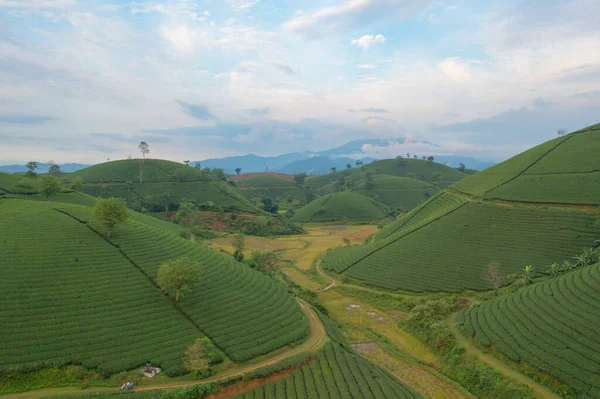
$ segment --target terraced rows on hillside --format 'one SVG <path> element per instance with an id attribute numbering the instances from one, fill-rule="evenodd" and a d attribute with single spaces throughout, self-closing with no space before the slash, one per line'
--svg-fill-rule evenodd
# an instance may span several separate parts
<path id="1" fill-rule="evenodd" d="M 153 228 L 146 224 L 130 221 L 114 230 L 110 238 L 122 251 L 154 281 L 159 265 L 167 260 L 183 256 L 199 261 L 205 268 L 200 283 L 180 300 L 179 306 L 192 321 L 197 325 L 234 361 L 244 361 L 294 342 L 305 339 L 308 332 L 308 322 L 295 301 L 282 285 L 267 277 L 249 268 L 235 262 L 229 257 L 198 244 L 180 238 L 166 231 Z M 58 206 L 79 219 L 89 221 L 94 228 L 101 229 L 90 217 L 90 208 L 70 206 Z"/>
<path id="2" fill-rule="evenodd" d="M 544 272 L 550 264 L 558 260 L 571 258 L 583 248 L 591 246 L 600 236 L 600 229 L 594 204 L 600 203 L 600 182 L 595 168 L 600 164 L 600 158 L 590 155 L 600 153 L 600 131 L 597 126 L 552 140 L 491 168 L 463 180 L 402 217 L 378 233 L 375 242 L 364 246 L 331 250 L 324 260 L 324 268 L 359 280 L 365 283 L 392 290 L 423 291 L 460 291 L 464 289 L 484 290 L 491 286 L 481 278 L 488 263 L 494 261 L 500 264 L 500 272 L 503 276 L 521 272 L 526 265 L 533 265 L 538 272 Z M 528 184 L 525 179 L 546 179 L 553 184 L 534 186 L 534 190 L 522 188 Z M 555 161 L 570 165 L 564 174 L 556 174 Z M 542 174 L 546 167 L 553 173 Z"/>
<path id="3" fill-rule="evenodd" d="M 243 393 L 234 397 L 236 399 L 276 399 L 309 398 L 364 398 L 389 399 L 420 398 L 421 396 L 407 386 L 402 384 L 385 372 L 377 368 L 359 356 L 344 349 L 336 341 L 327 344 L 310 363 L 295 371 L 285 378 L 256 388 L 251 391 Z"/>
<path id="4" fill-rule="evenodd" d="M 288 179 L 280 177 L 260 175 L 239 180 L 236 180 L 236 191 L 249 200 L 258 203 L 264 198 L 270 198 L 273 202 L 278 204 L 281 208 L 293 206 L 301 206 L 306 204 L 306 196 L 303 189 Z"/>
<path id="5" fill-rule="evenodd" d="M 184 349 L 203 333 L 172 307 L 169 301 L 160 295 L 156 287 L 127 261 L 115 248 L 85 226 L 68 216 L 52 209 L 57 204 L 15 200 L 0 200 L 0 272 L 3 276 L 0 280 L 0 348 L 1 368 L 47 362 L 51 364 L 75 362 L 96 369 L 106 375 L 136 367 L 149 360 L 164 367 L 168 374 L 185 372 L 181 359 Z"/>
<path id="6" fill-rule="evenodd" d="M 345 219 L 380 220 L 386 216 L 387 207 L 364 196 L 350 191 L 344 191 L 327 195 L 315 200 L 298 210 L 292 218 L 293 221 L 306 223 L 311 222 L 324 222 L 337 221 Z"/>
<path id="7" fill-rule="evenodd" d="M 467 333 L 486 346 L 493 346 L 514 361 L 524 361 L 568 385 L 578 393 L 578 398 L 600 398 L 600 336 L 597 331 L 600 324 L 600 263 L 521 289 L 517 293 L 475 305 L 460 312 L 457 320 Z"/>
<path id="8" fill-rule="evenodd" d="M 108 242 L 81 222 L 89 220 L 91 208 L 61 203 L 3 199 L 0 203 L 0 245 L 3 255 L 0 259 L 0 270 L 4 278 L 0 282 L 3 294 L 0 298 L 0 356 L 3 360 L 2 366 L 39 364 L 46 361 L 56 363 L 74 362 L 97 368 L 104 374 L 111 374 L 138 366 L 149 360 L 160 365 L 170 374 L 185 373 L 181 360 L 186 347 L 204 333 L 234 361 L 244 361 L 304 339 L 308 332 L 308 321 L 296 302 L 281 284 L 210 249 L 177 236 L 177 226 L 135 213 L 127 223 L 116 228 Z M 205 267 L 199 285 L 184 296 L 176 307 L 155 286 L 156 271 L 161 261 L 188 255 Z M 90 222 L 94 229 L 102 229 L 94 222 Z"/>

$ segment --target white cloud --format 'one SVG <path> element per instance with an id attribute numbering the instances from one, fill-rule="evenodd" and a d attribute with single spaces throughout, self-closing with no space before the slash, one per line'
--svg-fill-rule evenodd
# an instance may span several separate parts
<path id="1" fill-rule="evenodd" d="M 376 65 L 372 64 L 359 64 L 357 67 L 357 68 L 362 69 L 376 69 L 377 67 Z"/>
<path id="2" fill-rule="evenodd" d="M 0 0 L 0 7 L 23 8 L 63 8 L 75 5 L 75 0 L 22 0 L 18 1 L 12 0 Z"/>
<path id="3" fill-rule="evenodd" d="M 360 25 L 366 25 L 384 18 L 393 17 L 404 17 L 427 6 L 433 0 L 346 0 L 335 6 L 325 7 L 311 13 L 302 13 L 283 25 L 284 29 L 295 32 L 307 37 L 318 37 L 338 33 Z"/>
<path id="4" fill-rule="evenodd" d="M 166 27 L 162 27 L 161 32 L 162 36 L 178 51 L 183 52 L 189 52 L 193 51 L 196 39 L 196 33 L 185 25 L 177 25 L 179 26 Z"/>
<path id="5" fill-rule="evenodd" d="M 226 0 L 227 3 L 234 9 L 238 11 L 244 11 L 248 10 L 261 1 L 262 0 Z"/>
<path id="6" fill-rule="evenodd" d="M 380 34 L 376 34 L 378 35 L 365 35 L 357 39 L 352 40 L 351 43 L 352 45 L 356 45 L 365 49 L 367 49 L 372 46 L 378 43 L 382 43 L 385 42 L 386 38 L 382 35 Z"/>
<path id="7" fill-rule="evenodd" d="M 438 67 L 446 76 L 455 81 L 460 82 L 465 82 L 470 79 L 471 75 L 468 63 L 464 62 L 461 58 L 456 57 L 454 58 L 447 58 L 438 63 Z"/>

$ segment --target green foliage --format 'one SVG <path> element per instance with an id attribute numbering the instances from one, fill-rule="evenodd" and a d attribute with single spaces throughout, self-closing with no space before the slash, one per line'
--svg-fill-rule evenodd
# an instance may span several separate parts
<path id="1" fill-rule="evenodd" d="M 600 265 L 596 264 L 581 268 L 556 278 L 533 284 L 525 287 L 513 294 L 479 304 L 464 310 L 459 315 L 459 322 L 467 333 L 486 346 L 493 346 L 513 361 L 527 363 L 567 385 L 582 397 L 600 397 L 600 381 L 596 378 L 600 361 L 600 338 L 597 332 L 597 327 L 600 323 L 600 315 L 597 310 L 600 305 Z"/>
<path id="2" fill-rule="evenodd" d="M 272 199 L 267 197 L 261 199 L 263 211 L 274 214 L 278 214 L 278 205 L 273 203 Z"/>
<path id="3" fill-rule="evenodd" d="M 303 234 L 307 232 L 299 225 L 289 220 L 287 220 L 281 217 L 268 217 L 263 220 L 250 220 L 244 221 L 240 220 L 236 225 L 237 228 L 246 235 L 253 235 L 265 237 L 279 236 L 284 235 Z"/>
<path id="4" fill-rule="evenodd" d="M 183 361 L 185 368 L 191 373 L 200 378 L 208 376 L 210 373 L 210 365 L 215 363 L 215 360 L 223 361 L 221 356 L 216 352 L 213 344 L 208 338 L 205 337 L 199 338 L 191 345 L 187 349 Z"/>
<path id="5" fill-rule="evenodd" d="M 197 209 L 196 205 L 194 203 L 186 202 L 182 202 L 179 206 L 178 212 L 177 213 L 177 217 L 180 219 L 187 218 L 191 216 Z"/>
<path id="6" fill-rule="evenodd" d="M 52 164 L 49 168 L 48 173 L 50 173 L 52 175 L 57 175 L 61 173 L 61 171 L 60 166 L 56 164 Z"/>
<path id="7" fill-rule="evenodd" d="M 117 224 L 124 223 L 129 217 L 129 212 L 123 199 L 119 198 L 114 198 L 101 199 L 97 200 L 92 212 L 92 217 L 99 221 L 103 225 L 107 228 L 107 236 L 110 236 L 112 230 Z"/>
<path id="8" fill-rule="evenodd" d="M 68 363 L 81 364 L 106 376 L 138 367 L 150 360 L 170 375 L 184 372 L 182 358 L 185 348 L 202 333 L 160 297 L 156 288 L 123 255 L 120 251 L 76 219 L 53 209 L 58 208 L 65 210 L 81 209 L 85 218 L 89 220 L 90 208 L 44 201 L 2 200 L 0 204 L 0 240 L 3 250 L 0 259 L 0 272 L 4 276 L 0 283 L 0 318 L 2 322 L 2 336 L 0 374 L 13 368 L 13 379 L 23 373 L 45 368 L 61 367 Z M 146 226 L 137 222 L 131 222 L 131 226 Z M 32 248 L 31 241 L 38 243 Z"/>
<path id="9" fill-rule="evenodd" d="M 260 272 L 268 274 L 272 274 L 276 272 L 282 263 L 283 261 L 281 257 L 277 252 L 273 251 L 269 252 L 265 252 L 253 251 L 250 257 L 246 263 L 249 267 Z"/>
<path id="10" fill-rule="evenodd" d="M 299 222 L 309 222 L 332 221 L 347 219 L 372 220 L 383 219 L 386 214 L 387 207 L 383 204 L 379 204 L 367 197 L 350 191 L 346 191 L 338 193 L 330 194 L 320 198 L 310 203 L 297 211 L 291 220 Z"/>
<path id="11" fill-rule="evenodd" d="M 79 192 L 81 189 L 83 185 L 83 178 L 80 176 L 76 176 L 71 182 L 71 187 L 75 192 Z"/>
<path id="12" fill-rule="evenodd" d="M 33 179 L 25 177 L 24 177 L 15 183 L 14 190 L 12 191 L 19 191 L 24 192 L 25 196 L 26 195 L 35 191 L 36 191 L 37 186 L 37 182 Z"/>
<path id="13" fill-rule="evenodd" d="M 61 192 L 63 187 L 62 183 L 57 177 L 50 175 L 43 175 L 41 179 L 40 188 L 40 194 L 44 196 L 47 200 L 51 197 L 55 196 Z"/>
<path id="14" fill-rule="evenodd" d="M 157 273 L 157 282 L 163 291 L 174 295 L 176 301 L 179 301 L 179 297 L 183 292 L 192 288 L 200 278 L 201 274 L 201 266 L 190 259 L 182 258 L 179 258 L 164 262 L 159 267 Z"/>

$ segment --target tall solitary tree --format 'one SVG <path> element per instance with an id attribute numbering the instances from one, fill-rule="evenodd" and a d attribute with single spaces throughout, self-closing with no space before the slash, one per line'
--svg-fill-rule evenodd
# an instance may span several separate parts
<path id="1" fill-rule="evenodd" d="M 190 162 L 189 160 L 184 160 L 183 163 L 187 166 L 189 166 Z"/>
<path id="2" fill-rule="evenodd" d="M 98 221 L 107 228 L 107 237 L 110 237 L 111 231 L 117 224 L 125 222 L 129 217 L 129 212 L 123 199 L 111 197 L 104 199 L 97 199 L 95 206 L 92 212 L 92 217 Z"/>
<path id="3" fill-rule="evenodd" d="M 557 130 L 557 135 L 559 136 L 563 136 L 567 133 L 566 129 L 562 129 L 562 128 Z"/>
<path id="4" fill-rule="evenodd" d="M 196 162 L 194 166 L 195 169 L 200 170 L 201 170 L 201 164 L 200 162 Z"/>
<path id="5" fill-rule="evenodd" d="M 459 164 L 458 170 L 461 172 L 464 172 L 466 168 L 464 164 L 462 162 L 460 163 Z"/>
<path id="6" fill-rule="evenodd" d="M 304 173 L 300 173 L 293 176 L 295 182 L 297 186 L 301 187 L 304 185 L 307 175 Z"/>
<path id="7" fill-rule="evenodd" d="M 62 184 L 60 180 L 56 177 L 52 175 L 43 175 L 41 179 L 41 186 L 40 193 L 47 199 L 58 194 L 62 189 Z"/>
<path id="8" fill-rule="evenodd" d="M 52 164 L 49 169 L 48 172 L 53 175 L 57 175 L 61 173 L 61 171 L 60 166 L 56 164 Z"/>
<path id="9" fill-rule="evenodd" d="M 432 162 L 436 159 L 432 156 L 428 156 L 427 159 L 429 162 Z"/>
<path id="10" fill-rule="evenodd" d="M 337 168 L 335 167 L 331 167 L 330 169 L 334 174 L 336 172 Z"/>
<path id="11" fill-rule="evenodd" d="M 239 168 L 235 168 L 235 171 L 238 176 L 242 170 L 242 169 L 238 167 Z"/>
<path id="12" fill-rule="evenodd" d="M 206 339 L 198 338 L 195 343 L 189 346 L 185 353 L 183 360 L 184 365 L 186 369 L 197 376 L 204 375 L 209 369 L 209 362 L 207 354 L 207 344 Z"/>
<path id="13" fill-rule="evenodd" d="M 191 288 L 196 284 L 200 277 L 201 273 L 201 268 L 199 264 L 187 258 L 179 258 L 167 261 L 161 264 L 157 272 L 157 282 L 161 289 L 168 294 L 173 295 L 177 303 L 182 292 Z"/>
<path id="14" fill-rule="evenodd" d="M 36 185 L 36 181 L 33 179 L 26 177 L 21 178 L 16 184 L 15 182 L 15 187 L 19 189 L 24 191 L 25 195 L 27 195 L 33 191 L 35 190 Z"/>
<path id="15" fill-rule="evenodd" d="M 362 165 L 364 163 L 360 160 L 356 160 L 355 163 L 356 166 L 358 167 Z"/>
<path id="16" fill-rule="evenodd" d="M 150 152 L 149 148 L 149 144 L 145 141 L 143 141 L 139 143 L 138 147 L 142 153 L 142 157 L 139 161 L 139 165 L 140 173 L 139 178 L 140 176 L 140 183 L 143 183 L 143 178 L 144 166 L 145 156 Z"/>
<path id="17" fill-rule="evenodd" d="M 37 174 L 35 172 L 35 170 L 39 168 L 39 167 L 36 161 L 29 161 L 26 165 L 26 166 L 28 170 L 25 175 L 25 177 L 29 178 L 33 178 L 37 177 Z"/>

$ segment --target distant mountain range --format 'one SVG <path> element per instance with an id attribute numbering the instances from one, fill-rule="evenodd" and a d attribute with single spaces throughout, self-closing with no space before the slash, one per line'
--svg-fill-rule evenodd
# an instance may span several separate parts
<path id="1" fill-rule="evenodd" d="M 0 172 L 11 173 L 23 173 L 28 170 L 26 165 L 21 165 L 15 164 L 13 165 L 4 165 L 0 166 Z M 74 163 L 68 163 L 64 164 L 59 164 L 62 172 L 66 172 L 68 173 L 73 172 L 87 167 L 91 165 L 89 165 Z M 51 164 L 47 163 L 38 163 L 38 168 L 36 172 L 41 173 L 45 173 L 50 169 Z"/>
<path id="2" fill-rule="evenodd" d="M 235 174 L 235 168 L 241 168 L 244 173 L 268 171 L 290 174 L 305 173 L 311 175 L 317 175 L 329 173 L 332 167 L 343 169 L 350 163 L 354 168 L 356 160 L 360 160 L 365 164 L 373 162 L 376 158 L 366 156 L 364 149 L 365 145 L 381 148 L 387 148 L 393 143 L 395 145 L 405 143 L 403 138 L 391 140 L 379 139 L 369 139 L 355 140 L 334 148 L 327 150 L 315 152 L 310 151 L 289 153 L 277 156 L 268 157 L 251 154 L 246 155 L 202 160 L 190 163 L 200 162 L 202 167 L 215 168 L 220 168 L 229 174 Z M 458 167 L 461 162 L 469 169 L 482 170 L 494 165 L 494 162 L 477 160 L 469 157 L 441 155 L 435 157 L 436 162 L 443 163 L 451 167 Z M 27 171 L 26 165 L 6 165 L 0 167 L 0 172 L 13 173 L 22 173 Z M 73 172 L 91 166 L 77 163 L 59 164 L 63 172 Z M 47 172 L 51 164 L 46 163 L 39 163 L 39 172 Z M 432 143 L 423 143 L 434 147 Z"/>
<path id="3" fill-rule="evenodd" d="M 370 145 L 384 148 L 389 146 L 391 141 L 398 144 L 404 143 L 404 139 L 387 140 L 379 139 L 364 139 L 362 140 L 355 140 L 332 149 L 316 152 L 305 151 L 285 154 L 274 157 L 265 157 L 252 154 L 241 156 L 208 159 L 199 161 L 202 167 L 217 168 L 223 169 L 226 173 L 233 174 L 238 166 L 245 173 L 266 171 L 265 170 L 290 174 L 305 173 L 312 175 L 316 175 L 329 173 L 331 168 L 344 169 L 348 163 L 354 167 L 357 159 L 361 160 L 364 164 L 372 162 L 376 158 L 368 157 L 361 157 L 364 153 L 363 149 L 365 145 Z M 436 162 L 443 163 L 451 167 L 458 167 L 461 162 L 469 169 L 482 170 L 494 165 L 496 162 L 477 160 L 469 157 L 444 155 L 435 157 Z"/>

